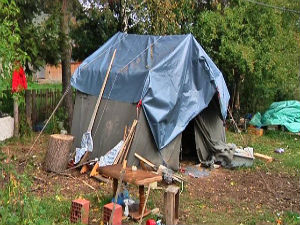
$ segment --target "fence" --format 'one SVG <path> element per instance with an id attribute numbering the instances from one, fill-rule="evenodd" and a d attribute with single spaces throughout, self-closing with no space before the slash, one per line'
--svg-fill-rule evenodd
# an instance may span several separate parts
<path id="1" fill-rule="evenodd" d="M 25 114 L 20 116 L 26 116 L 26 120 L 32 127 L 41 122 L 45 121 L 49 117 L 59 101 L 62 95 L 62 91 L 59 89 L 41 89 L 37 90 L 27 90 L 21 93 L 25 96 Z M 8 113 L 12 115 L 13 113 L 13 101 L 12 94 L 10 90 L 5 90 L 0 93 L 0 111 Z"/>
<path id="2" fill-rule="evenodd" d="M 35 125 L 39 122 L 45 121 L 51 114 L 60 99 L 62 95 L 61 90 L 59 89 L 41 89 L 39 90 L 26 90 L 25 92 L 26 114 L 26 119 L 29 124 L 34 126 Z"/>

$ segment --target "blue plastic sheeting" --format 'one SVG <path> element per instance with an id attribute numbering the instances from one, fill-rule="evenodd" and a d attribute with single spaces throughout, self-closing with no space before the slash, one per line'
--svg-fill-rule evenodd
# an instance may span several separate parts
<path id="1" fill-rule="evenodd" d="M 71 79 L 71 85 L 79 91 L 92 95 L 99 95 L 100 90 L 109 64 L 114 50 L 117 49 L 116 55 L 104 93 L 104 98 L 132 103 L 142 100 L 142 106 L 147 119 L 158 149 L 162 149 L 184 130 L 188 123 L 204 109 L 207 107 L 214 94 L 218 92 L 220 107 L 223 118 L 225 120 L 229 98 L 229 93 L 222 74 L 197 41 L 191 34 L 185 35 L 159 36 L 139 35 L 120 33 L 116 34 L 90 56 L 84 60 L 74 73 Z"/>
<path id="2" fill-rule="evenodd" d="M 250 124 L 251 124 L 258 127 L 276 125 L 282 125 L 286 127 L 290 132 L 300 132 L 300 102 L 295 100 L 288 100 L 290 101 L 273 102 L 267 111 L 262 116 L 259 112 L 254 115 L 250 122 Z"/>

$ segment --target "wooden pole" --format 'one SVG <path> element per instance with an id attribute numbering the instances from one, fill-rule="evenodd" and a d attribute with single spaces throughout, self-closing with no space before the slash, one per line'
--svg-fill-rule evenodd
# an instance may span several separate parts
<path id="1" fill-rule="evenodd" d="M 18 99 L 15 95 L 13 104 L 14 106 L 14 137 L 19 137 L 19 116 L 18 103 Z"/>
<path id="2" fill-rule="evenodd" d="M 99 106 L 104 92 L 105 88 L 110 72 L 115 56 L 116 52 L 116 48 L 113 53 L 113 55 L 107 71 L 105 78 L 103 82 L 102 89 L 101 87 L 100 93 L 95 106 L 90 122 L 88 128 L 87 132 L 91 132 L 93 127 L 95 118 L 98 111 Z M 87 151 L 83 156 L 80 161 L 79 164 L 83 163 L 88 160 L 89 156 L 89 151 Z"/>
<path id="3" fill-rule="evenodd" d="M 139 225 L 141 225 L 143 218 L 146 207 L 146 203 L 147 203 L 151 188 L 151 184 L 149 184 L 148 187 L 146 198 L 144 203 L 143 206 L 141 214 L 141 219 L 140 217 Z"/>
<path id="4" fill-rule="evenodd" d="M 91 132 L 98 109 L 103 95 L 108 78 L 110 73 L 113 62 L 115 57 L 116 52 L 116 48 L 113 53 L 113 55 L 107 71 L 105 78 L 103 82 L 102 89 L 101 87 L 100 93 L 95 106 L 95 109 L 92 115 L 88 128 L 88 132 Z"/>
<path id="5" fill-rule="evenodd" d="M 26 90 L 25 92 L 25 96 L 26 112 L 26 119 L 27 123 L 30 127 L 31 129 L 32 127 L 32 118 L 31 120 L 32 112 L 32 99 L 31 92 L 30 90 Z"/>
<path id="6" fill-rule="evenodd" d="M 117 203 L 117 201 L 120 189 L 122 184 L 123 178 L 125 174 L 127 162 L 128 161 L 124 160 L 121 171 L 120 172 L 120 177 L 118 181 L 117 187 L 114 200 L 112 212 L 110 216 L 109 223 L 109 225 L 112 225 L 113 216 L 115 211 L 115 206 Z M 115 178 L 114 181 L 114 185 L 116 181 L 116 180 Z"/>

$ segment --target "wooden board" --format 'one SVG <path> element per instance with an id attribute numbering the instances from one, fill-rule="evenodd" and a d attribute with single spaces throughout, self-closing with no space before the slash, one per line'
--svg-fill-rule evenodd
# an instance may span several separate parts
<path id="1" fill-rule="evenodd" d="M 254 157 L 264 160 L 268 162 L 272 162 L 273 160 L 273 158 L 269 156 L 258 153 L 254 153 Z"/>
<path id="2" fill-rule="evenodd" d="M 123 180 L 125 182 L 126 182 L 138 185 L 143 185 L 158 181 L 162 181 L 162 176 L 149 171 L 140 170 L 132 171 L 131 167 L 127 167 L 126 170 Z M 98 172 L 99 170 L 99 173 L 112 178 L 119 179 L 120 175 L 121 167 L 122 167 L 119 163 L 115 165 L 107 166 L 103 167 L 99 167 Z"/>

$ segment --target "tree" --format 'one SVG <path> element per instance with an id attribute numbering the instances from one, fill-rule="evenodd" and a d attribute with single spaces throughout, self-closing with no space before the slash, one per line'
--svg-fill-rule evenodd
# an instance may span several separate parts
<path id="1" fill-rule="evenodd" d="M 53 64 L 57 64 L 60 60 L 59 37 L 60 28 L 59 23 L 59 17 L 54 13 L 50 13 L 54 9 L 49 9 L 49 1 L 45 1 L 39 0 L 34 1 L 16 0 L 16 4 L 20 11 L 20 12 L 16 18 L 18 24 L 21 29 L 20 32 L 20 40 L 19 47 L 24 51 L 26 51 L 30 58 L 30 64 L 27 59 L 25 63 L 26 69 L 26 73 L 30 75 L 34 71 L 38 70 L 39 68 L 43 66 L 47 63 Z M 57 7 L 52 5 L 51 5 L 51 7 Z"/>
<path id="2" fill-rule="evenodd" d="M 12 81 L 12 73 L 15 68 L 16 70 L 16 63 L 23 65 L 26 60 L 30 60 L 26 53 L 19 48 L 21 38 L 20 37 L 20 30 L 16 18 L 20 12 L 14 1 L 0 0 L 0 60 L 1 64 L 0 71 L 0 81 L 3 86 L 10 86 Z M 18 93 L 14 93 L 13 97 L 14 99 L 14 136 L 19 136 L 19 128 L 18 107 L 21 97 Z"/>
<path id="3" fill-rule="evenodd" d="M 62 75 L 62 79 L 63 93 L 66 92 L 69 87 L 70 83 L 71 75 L 71 61 L 72 49 L 71 40 L 69 34 L 70 30 L 71 12 L 72 1 L 65 0 L 61 0 L 61 35 L 60 39 L 61 43 L 61 53 Z M 68 121 L 67 126 L 69 131 L 70 131 L 72 123 L 73 109 L 73 94 L 71 89 L 66 95 L 64 101 L 64 105 L 68 115 Z"/>
<path id="4" fill-rule="evenodd" d="M 200 14 L 195 25 L 193 32 L 196 37 L 208 53 L 218 65 L 228 81 L 231 94 L 231 103 L 235 112 L 239 112 L 240 108 L 244 112 L 253 112 L 257 110 L 265 109 L 273 100 L 282 100 L 294 97 L 297 77 L 297 65 L 299 44 L 297 43 L 296 32 L 282 25 L 287 22 L 283 18 L 282 14 L 271 9 L 248 3 L 244 1 L 233 1 L 230 6 L 223 10 L 205 11 Z M 283 96 L 277 99 L 278 93 Z"/>
<path id="5" fill-rule="evenodd" d="M 114 16 L 108 5 L 98 6 L 91 5 L 89 8 L 81 6 L 78 11 L 76 18 L 76 22 L 72 27 L 71 25 L 70 36 L 73 42 L 72 59 L 82 61 L 96 50 L 112 36 L 117 32 L 118 22 Z"/>

